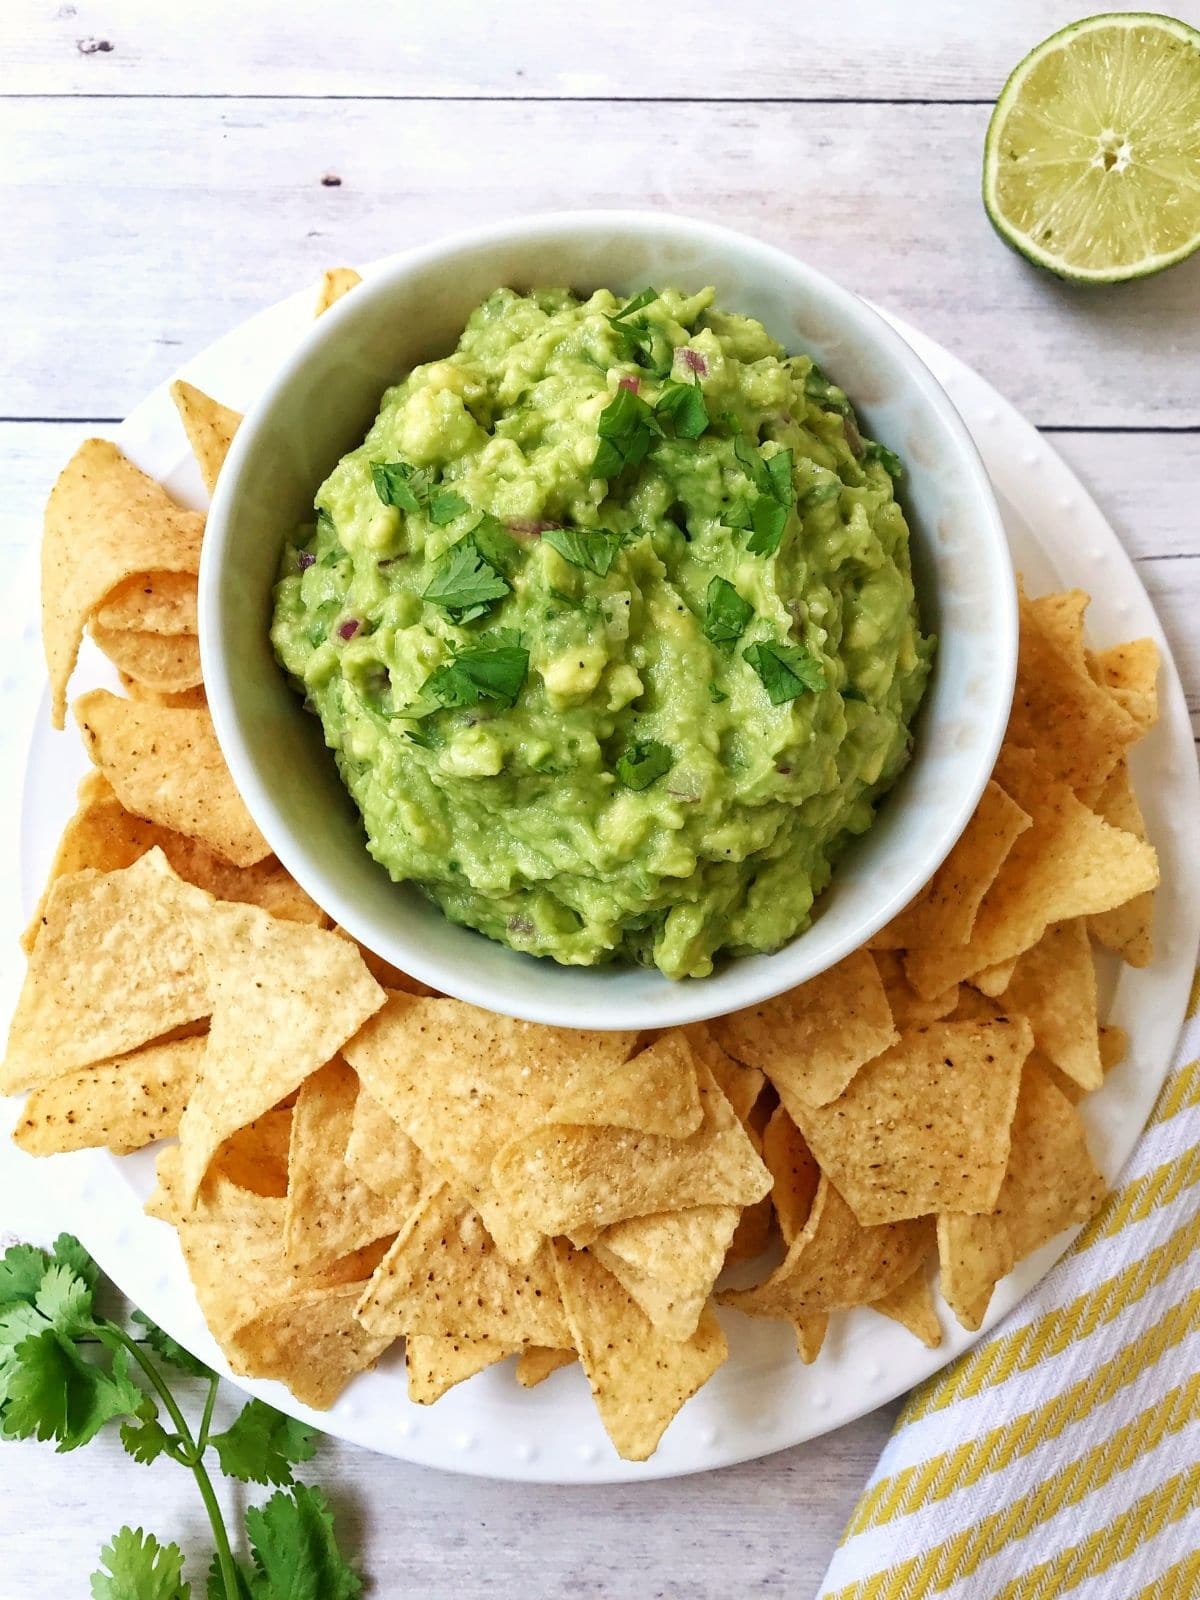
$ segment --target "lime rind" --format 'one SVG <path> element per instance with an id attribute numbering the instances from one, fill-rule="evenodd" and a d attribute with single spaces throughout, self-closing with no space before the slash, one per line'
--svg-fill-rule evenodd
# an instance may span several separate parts
<path id="1" fill-rule="evenodd" d="M 1152 275 L 1185 259 L 1200 248 L 1200 32 L 1182 21 L 1154 12 L 1102 14 L 1073 22 L 1040 43 L 1014 69 L 995 104 L 985 140 L 982 198 L 991 223 L 1007 244 L 1032 263 L 1060 277 L 1082 283 L 1115 283 Z M 1002 141 L 1015 117 L 1038 132 L 1047 146 L 1060 148 L 1059 156 L 1043 155 L 1032 165 L 1075 170 L 1070 184 L 1026 184 L 1026 195 L 1041 194 L 1050 208 L 1042 220 L 1075 226 L 1078 234 L 1096 220 L 1090 207 L 1104 206 L 1109 234 L 1134 247 L 1097 263 L 1097 239 L 1086 237 L 1093 260 L 1083 260 L 1060 247 L 1064 230 L 1019 225 L 1005 208 Z M 1069 120 L 1054 120 L 1028 93 L 1034 73 L 1051 80 L 1053 94 L 1063 98 L 1053 74 L 1078 74 L 1074 89 L 1105 88 L 1104 78 L 1073 59 L 1087 49 L 1090 38 L 1099 54 L 1108 46 L 1122 56 L 1108 86 L 1144 121 L 1149 112 L 1157 116 L 1150 139 L 1131 142 L 1105 121 L 1105 95 L 1079 93 L 1068 106 Z M 1147 230 L 1167 216 L 1173 226 L 1186 217 L 1184 234 L 1164 249 L 1154 249 Z M 1146 52 L 1154 77 L 1146 75 L 1143 62 L 1128 62 L 1128 46 L 1136 34 L 1163 40 L 1157 49 Z M 1096 163 L 1099 155 L 1104 169 L 1134 167 L 1136 183 L 1106 191 Z M 1158 168 L 1138 161 L 1138 145 L 1157 145 Z M 1175 67 L 1185 89 L 1182 106 L 1172 96 L 1171 68 Z"/>

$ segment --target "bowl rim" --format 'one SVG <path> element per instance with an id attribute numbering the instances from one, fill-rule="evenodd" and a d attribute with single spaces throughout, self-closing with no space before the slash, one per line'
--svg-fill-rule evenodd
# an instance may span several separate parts
<path id="1" fill-rule="evenodd" d="M 811 979 L 862 946 L 912 899 L 943 863 L 967 825 L 992 774 L 1009 717 L 1015 684 L 1018 644 L 1017 586 L 1002 517 L 978 447 L 943 387 L 916 352 L 872 304 L 788 251 L 733 228 L 679 213 L 629 209 L 542 211 L 458 231 L 365 265 L 361 284 L 320 316 L 308 329 L 247 410 L 230 447 L 210 505 L 198 581 L 198 632 L 205 687 L 216 736 L 240 796 L 284 868 L 334 921 L 374 953 L 445 994 L 505 1015 L 552 1025 L 606 1030 L 683 1025 L 757 1004 Z M 994 606 L 989 631 L 999 662 L 984 732 L 977 737 L 975 765 L 938 843 L 921 853 L 919 870 L 912 870 L 809 965 L 799 958 L 808 928 L 767 957 L 736 958 L 709 977 L 676 981 L 665 978 L 653 1003 L 621 1001 L 619 1013 L 600 985 L 590 1005 L 555 1003 L 555 986 L 530 984 L 530 993 L 513 994 L 428 954 L 400 930 L 384 940 L 282 815 L 267 783 L 261 780 L 239 717 L 237 697 L 221 641 L 220 575 L 231 534 L 243 463 L 279 402 L 303 372 L 314 352 L 338 339 L 343 325 L 369 300 L 385 299 L 408 275 L 468 250 L 521 243 L 549 232 L 601 233 L 630 228 L 720 248 L 750 249 L 762 260 L 764 272 L 804 277 L 837 320 L 852 324 L 886 348 L 954 441 L 976 514 L 1004 580 L 988 597 Z M 750 960 L 770 960 L 762 979 L 738 986 L 735 974 Z M 575 972 L 613 973 L 604 966 Z"/>

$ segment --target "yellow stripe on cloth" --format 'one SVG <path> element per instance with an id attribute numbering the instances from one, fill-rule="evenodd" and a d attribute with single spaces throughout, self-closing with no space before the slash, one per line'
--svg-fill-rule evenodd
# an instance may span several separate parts
<path id="1" fill-rule="evenodd" d="M 1064 1593 L 1089 1578 L 1101 1575 L 1118 1563 L 1127 1560 L 1139 1547 L 1195 1508 L 1200 1490 L 1200 1462 L 1135 1501 L 1106 1527 L 1098 1530 L 1085 1540 L 1009 1582 L 994 1596 L 994 1600 L 1045 1600 Z M 1148 1592 L 1159 1598 L 1161 1592 L 1152 1584 Z"/>
<path id="2" fill-rule="evenodd" d="M 1200 1059 L 1196 1059 L 1181 1067 L 1168 1081 L 1147 1126 L 1151 1126 L 1165 1122 L 1182 1110 L 1200 1104 Z"/>
<path id="3" fill-rule="evenodd" d="M 1194 1552 L 1182 1561 L 1173 1566 L 1142 1589 L 1130 1600 L 1193 1600 L 1200 1591 L 1200 1552 Z"/>
<path id="4" fill-rule="evenodd" d="M 896 1600 L 944 1591 L 1063 1510 L 1077 1504 L 1138 1461 L 1147 1452 L 1200 1417 L 1200 1373 L 1186 1384 L 1166 1395 L 1112 1435 L 1008 1505 L 921 1554 L 834 1592 L 827 1600 Z M 1110 1525 L 1051 1561 L 1041 1563 L 1000 1591 L 995 1600 L 1044 1600 L 1126 1558 L 1132 1549 L 1195 1507 L 1194 1492 L 1200 1485 L 1200 1462 L 1193 1469 L 1136 1502 Z"/>
<path id="5" fill-rule="evenodd" d="M 1104 1239 L 1114 1237 L 1127 1224 L 1145 1220 L 1153 1211 L 1170 1204 L 1186 1189 L 1200 1182 L 1200 1145 L 1195 1145 L 1180 1154 L 1176 1154 L 1151 1171 L 1116 1192 L 1074 1242 L 1074 1250 L 1081 1253 Z"/>
<path id="6" fill-rule="evenodd" d="M 1158 1247 L 1065 1306 L 1054 1309 L 1039 1320 L 978 1348 L 951 1368 L 915 1390 L 897 1422 L 897 1429 L 930 1415 L 1031 1368 L 1046 1357 L 1059 1354 L 1128 1307 L 1163 1281 L 1200 1243 L 1200 1211 Z"/>
<path id="7" fill-rule="evenodd" d="M 878 1482 L 861 1500 L 842 1537 L 842 1544 L 871 1528 L 883 1526 L 924 1506 L 944 1499 L 957 1490 L 975 1485 L 983 1476 L 999 1472 L 1089 1416 L 1161 1359 L 1164 1354 L 1200 1328 L 1200 1290 L 1199 1286 L 1180 1303 L 1170 1308 L 1159 1321 L 1089 1374 L 1041 1406 L 1028 1411 L 976 1438 Z"/>

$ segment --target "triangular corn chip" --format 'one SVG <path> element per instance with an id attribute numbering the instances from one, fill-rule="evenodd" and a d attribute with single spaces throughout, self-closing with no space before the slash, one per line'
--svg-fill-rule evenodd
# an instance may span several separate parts
<path id="1" fill-rule="evenodd" d="M 1085 919 L 1079 918 L 1053 925 L 1038 942 L 1018 958 L 1011 978 L 1001 997 L 1004 1011 L 1026 1016 L 1031 1023 L 1037 1048 L 1060 1070 L 1085 1090 L 1097 1089 L 1103 1081 L 1098 1032 L 1098 1003 L 1095 970 Z"/>
<path id="2" fill-rule="evenodd" d="M 726 1359 L 728 1350 L 724 1335 L 712 1311 L 706 1309 L 694 1334 L 686 1342 L 673 1341 L 658 1331 L 612 1275 L 586 1252 L 577 1252 L 560 1239 L 553 1246 L 555 1271 L 573 1342 L 579 1353 L 601 1420 L 620 1457 L 627 1460 L 645 1460 L 654 1452 L 669 1422 Z"/>
<path id="3" fill-rule="evenodd" d="M 158 693 L 176 693 L 191 689 L 203 683 L 198 640 L 191 634 L 166 634 L 129 630 L 112 630 L 93 622 L 91 632 L 94 642 L 123 675 Z"/>
<path id="4" fill-rule="evenodd" d="M 871 1303 L 871 1309 L 902 1325 L 929 1349 L 938 1347 L 943 1339 L 926 1268 L 923 1263 L 911 1276 L 886 1295 Z"/>
<path id="5" fill-rule="evenodd" d="M 177 408 L 207 491 L 211 497 L 215 489 L 217 478 L 242 417 L 239 413 L 216 401 L 199 389 L 183 380 L 177 380 L 171 384 L 171 396 Z"/>
<path id="6" fill-rule="evenodd" d="M 872 952 L 888 1001 L 895 1027 L 901 1033 L 914 1027 L 926 1026 L 951 1014 L 958 1002 L 958 984 L 953 984 L 941 993 L 927 999 L 918 994 L 908 981 L 904 967 L 903 955 L 899 950 L 877 949 Z"/>
<path id="7" fill-rule="evenodd" d="M 1153 893 L 1146 891 L 1109 910 L 1088 918 L 1089 931 L 1101 944 L 1117 953 L 1129 965 L 1140 968 L 1148 965 L 1152 957 Z M 1127 762 L 1122 761 L 1114 770 L 1095 801 L 1095 810 L 1107 823 L 1124 830 L 1141 840 L 1146 840 L 1145 822 L 1133 789 Z"/>
<path id="8" fill-rule="evenodd" d="M 270 849 L 242 802 L 226 766 L 207 711 L 176 709 L 124 699 L 102 689 L 83 695 L 73 706 L 91 759 L 100 768 L 128 811 L 199 840 L 236 866 L 249 866 L 270 854 Z"/>
<path id="9" fill-rule="evenodd" d="M 14 1141 L 29 1154 L 45 1155 L 91 1147 L 105 1147 L 118 1153 L 127 1153 L 174 1134 L 197 1077 L 205 1042 L 201 1035 L 147 1046 L 122 1057 L 55 1078 L 30 1093 L 13 1134 Z"/>
<path id="10" fill-rule="evenodd" d="M 905 1035 L 898 1045 L 866 1066 L 836 1103 L 804 1112 L 797 1121 L 823 1173 L 834 1181 L 861 1224 L 880 1224 L 942 1211 L 986 1212 L 994 1208 L 1009 1156 L 1009 1128 L 1013 1118 L 1023 1063 L 1034 1041 L 1026 1019 L 999 1018 L 991 1022 L 941 1022 Z"/>
<path id="11" fill-rule="evenodd" d="M 864 1062 L 888 1048 L 897 1038 L 887 999 L 870 952 L 859 950 L 807 983 L 778 997 L 711 1022 L 709 1026 L 720 1045 L 736 1059 L 764 1071 L 793 1115 L 803 1106 L 824 1104 L 840 1095 Z"/>
<path id="12" fill-rule="evenodd" d="M 524 1388 L 532 1388 L 544 1381 L 556 1370 L 573 1364 L 577 1357 L 574 1349 L 561 1349 L 539 1346 L 529 1346 L 521 1353 L 516 1366 L 517 1382 Z"/>
<path id="13" fill-rule="evenodd" d="M 105 440 L 88 439 L 60 474 L 46 507 L 42 548 L 42 630 L 52 695 L 51 716 L 55 728 L 64 727 L 67 687 L 87 622 L 114 589 L 135 573 L 198 572 L 204 518 L 175 504 L 159 484 L 134 467 L 114 445 Z"/>
<path id="14" fill-rule="evenodd" d="M 429 1188 L 433 1170 L 419 1150 L 381 1105 L 360 1086 L 352 1109 L 350 1130 L 344 1157 L 346 1165 L 354 1176 L 380 1196 L 391 1199 L 399 1198 L 413 1207 Z"/>
<path id="15" fill-rule="evenodd" d="M 362 281 L 359 272 L 347 267 L 338 267 L 324 271 L 313 316 L 318 318 L 346 293 Z"/>
<path id="16" fill-rule="evenodd" d="M 820 1179 L 820 1170 L 803 1136 L 783 1106 L 778 1106 L 772 1116 L 763 1135 L 762 1155 L 773 1179 L 771 1197 L 784 1242 L 790 1246 L 807 1224 Z"/>
<path id="17" fill-rule="evenodd" d="M 196 947 L 183 909 L 190 904 L 206 907 L 209 898 L 177 878 L 160 850 L 153 850 L 126 869 L 109 873 L 79 872 L 58 879 L 51 889 L 9 1032 L 7 1054 L 0 1072 L 0 1090 L 7 1093 L 37 1087 L 69 1071 L 127 1053 L 179 1026 L 208 1015 L 211 1009 L 206 967 Z"/>
<path id="18" fill-rule="evenodd" d="M 676 1139 L 685 1138 L 700 1126 L 702 1111 L 696 1079 L 696 1060 L 683 1030 L 671 1030 L 625 1061 L 615 1064 L 603 1080 L 594 1076 L 574 1082 L 554 1103 L 553 1117 L 556 1122 L 626 1128 Z"/>
<path id="19" fill-rule="evenodd" d="M 166 635 L 195 635 L 198 630 L 197 578 L 189 573 L 150 572 L 135 574 L 113 588 L 94 615 L 94 621 L 99 627 L 110 630 L 130 630 Z"/>
<path id="20" fill-rule="evenodd" d="M 590 1248 L 593 1254 L 617 1279 L 660 1331 L 677 1340 L 688 1339 L 697 1327 L 704 1306 L 723 1267 L 739 1218 L 738 1207 L 704 1206 L 630 1219 L 604 1230 Z"/>
<path id="21" fill-rule="evenodd" d="M 452 1337 L 414 1334 L 407 1337 L 405 1352 L 409 1399 L 415 1404 L 432 1405 L 452 1388 L 515 1353 L 521 1347 L 487 1339 L 461 1339 Z M 573 1353 L 568 1353 L 568 1360 L 573 1359 Z"/>
<path id="22" fill-rule="evenodd" d="M 191 918 L 192 935 L 202 952 L 213 1010 L 201 1077 L 179 1126 L 184 1200 L 192 1200 L 220 1143 L 282 1100 L 335 1054 L 385 999 L 351 945 L 332 933 L 301 924 L 277 920 L 252 906 L 217 902 Z"/>
<path id="23" fill-rule="evenodd" d="M 1093 656 L 1089 665 L 1093 678 L 1107 690 L 1127 714 L 1132 717 L 1142 735 L 1148 732 L 1158 721 L 1157 677 L 1159 668 L 1159 650 L 1152 638 L 1141 638 L 1114 646 Z"/>

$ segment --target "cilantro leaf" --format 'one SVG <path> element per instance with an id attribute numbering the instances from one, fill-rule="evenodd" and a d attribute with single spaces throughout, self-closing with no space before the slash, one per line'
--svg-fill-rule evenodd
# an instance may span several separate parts
<path id="1" fill-rule="evenodd" d="M 850 411 L 850 405 L 845 393 L 828 379 L 818 366 L 814 363 L 804 381 L 804 390 L 806 397 L 814 401 L 823 409 L 845 415 Z"/>
<path id="2" fill-rule="evenodd" d="M 651 740 L 636 743 L 628 747 L 618 760 L 615 769 L 618 779 L 625 787 L 635 791 L 645 790 L 674 765 L 674 757 L 669 748 L 660 742 Z"/>
<path id="3" fill-rule="evenodd" d="M 746 547 L 751 553 L 768 556 L 776 552 L 782 540 L 786 527 L 790 508 L 765 495 L 760 495 L 751 508 L 752 533 Z"/>
<path id="4" fill-rule="evenodd" d="M 409 513 L 417 513 L 421 508 L 416 487 L 413 482 L 417 471 L 409 463 L 400 460 L 390 463 L 372 463 L 371 468 L 372 479 L 378 498 L 384 505 L 392 506 Z"/>
<path id="5" fill-rule="evenodd" d="M 59 1234 L 53 1245 L 53 1258 L 57 1263 L 68 1267 L 92 1289 L 96 1287 L 99 1277 L 99 1267 L 78 1239 L 74 1236 L 65 1232 Z"/>
<path id="6" fill-rule="evenodd" d="M 245 1518 L 256 1570 L 251 1586 L 252 1600 L 359 1600 L 363 1583 L 342 1556 L 336 1541 L 332 1512 L 323 1494 L 317 1488 L 299 1483 L 290 1490 L 280 1490 L 261 1507 L 250 1507 Z"/>
<path id="7" fill-rule="evenodd" d="M 50 1257 L 45 1251 L 26 1244 L 17 1244 L 9 1248 L 0 1259 L 0 1308 L 18 1300 L 32 1305 L 42 1279 L 50 1265 Z"/>
<path id="8" fill-rule="evenodd" d="M 766 464 L 754 443 L 741 433 L 734 438 L 734 454 L 753 486 L 761 493 L 771 494 L 772 487 Z"/>
<path id="9" fill-rule="evenodd" d="M 451 489 L 437 488 L 430 492 L 428 504 L 429 520 L 436 526 L 444 526 L 469 509 L 468 502 Z"/>
<path id="10" fill-rule="evenodd" d="M 782 644 L 772 641 L 761 641 L 749 646 L 742 654 L 761 679 L 771 702 L 778 705 L 791 701 L 806 692 L 824 690 L 826 681 L 822 663 L 803 646 Z"/>
<path id="11" fill-rule="evenodd" d="M 752 606 L 743 599 L 731 583 L 719 576 L 714 576 L 707 588 L 703 630 L 710 640 L 717 644 L 733 642 L 741 635 L 754 612 Z"/>
<path id="12" fill-rule="evenodd" d="M 664 330 L 653 328 L 648 319 L 637 315 L 659 298 L 657 289 L 647 286 L 616 313 L 605 315 L 608 322 L 619 339 L 628 358 L 656 376 L 664 376 L 670 371 L 674 354 L 673 347 Z"/>
<path id="13" fill-rule="evenodd" d="M 153 1534 L 126 1526 L 122 1528 L 101 1551 L 101 1567 L 91 1578 L 91 1600 L 189 1600 L 192 1588 L 183 1578 L 183 1553 L 175 1543 L 160 1544 Z"/>
<path id="14" fill-rule="evenodd" d="M 721 521 L 729 528 L 739 530 L 749 530 L 752 526 L 752 505 L 748 496 L 738 496 L 721 516 Z"/>
<path id="15" fill-rule="evenodd" d="M 49 1267 L 35 1296 L 35 1307 L 53 1327 L 70 1337 L 89 1330 L 93 1327 L 92 1312 L 93 1292 L 91 1286 L 64 1263 L 54 1263 Z"/>
<path id="16" fill-rule="evenodd" d="M 132 1312 L 132 1320 L 144 1330 L 144 1341 L 159 1357 L 187 1375 L 199 1378 L 211 1378 L 212 1372 L 208 1366 L 188 1351 L 140 1310 Z"/>
<path id="17" fill-rule="evenodd" d="M 622 545 L 622 535 L 603 529 L 564 528 L 547 528 L 542 534 L 542 542 L 549 545 L 571 564 L 601 576 L 607 575 Z"/>
<path id="18" fill-rule="evenodd" d="M 903 478 L 904 470 L 900 457 L 888 447 L 877 441 L 866 441 L 860 458 L 862 462 L 879 461 L 894 480 Z"/>
<path id="19" fill-rule="evenodd" d="M 715 704 L 719 704 L 728 700 L 728 695 L 717 687 L 715 683 L 710 682 L 708 686 L 709 699 Z"/>
<path id="20" fill-rule="evenodd" d="M 792 478 L 793 453 L 789 447 L 777 451 L 765 461 L 769 492 L 780 505 L 790 505 L 794 497 Z"/>
<path id="21" fill-rule="evenodd" d="M 529 656 L 525 649 L 509 645 L 491 646 L 483 644 L 458 653 L 452 661 L 436 669 L 422 686 L 422 696 L 431 696 L 439 705 L 450 708 L 475 706 L 485 699 L 494 700 L 507 707 L 515 704 L 527 675 Z"/>
<path id="22" fill-rule="evenodd" d="M 120 1432 L 121 1442 L 127 1454 L 139 1464 L 149 1465 L 164 1452 L 173 1449 L 181 1442 L 178 1435 L 166 1431 L 153 1414 L 131 1422 L 123 1422 Z"/>
<path id="23" fill-rule="evenodd" d="M 643 460 L 654 438 L 663 436 L 651 405 L 628 388 L 620 386 L 613 398 L 600 414 L 597 423 L 599 442 L 591 470 L 592 477 L 610 478 L 628 467 L 635 466 Z"/>
<path id="24" fill-rule="evenodd" d="M 290 1484 L 293 1480 L 290 1465 L 311 1459 L 316 1449 L 314 1432 L 302 1423 L 279 1412 L 259 1399 L 251 1399 L 228 1430 L 211 1436 L 210 1441 L 216 1450 L 223 1472 L 239 1480 L 268 1484 Z"/>
<path id="25" fill-rule="evenodd" d="M 697 439 L 705 432 L 709 425 L 710 420 L 704 396 L 698 382 L 684 382 L 669 379 L 664 385 L 654 408 L 656 414 L 669 416 L 674 424 L 676 436 L 685 439 Z"/>
<path id="26" fill-rule="evenodd" d="M 105 1423 L 119 1417 L 137 1417 L 145 1397 L 128 1375 L 128 1359 L 123 1349 L 115 1350 L 111 1373 L 88 1361 L 52 1327 L 21 1342 L 13 1353 L 14 1369 L 6 1374 L 7 1397 L 3 1420 L 4 1436 L 11 1438 L 55 1439 L 59 1451 L 71 1450 L 86 1444 Z"/>
<path id="27" fill-rule="evenodd" d="M 481 514 L 479 521 L 469 530 L 469 537 L 474 541 L 484 560 L 501 574 L 509 575 L 520 561 L 521 549 L 517 541 L 500 520 L 487 512 Z"/>
<path id="28" fill-rule="evenodd" d="M 435 565 L 433 574 L 423 593 L 423 598 L 445 610 L 452 620 L 463 622 L 484 614 L 492 604 L 510 592 L 510 585 L 482 555 L 473 537 L 468 536 L 450 547 Z"/>

